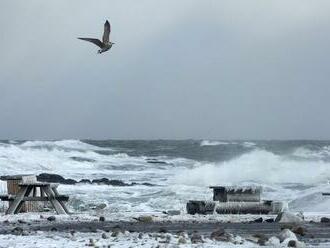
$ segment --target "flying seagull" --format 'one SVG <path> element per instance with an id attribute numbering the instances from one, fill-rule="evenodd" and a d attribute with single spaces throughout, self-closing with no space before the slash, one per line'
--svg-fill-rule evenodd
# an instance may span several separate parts
<path id="1" fill-rule="evenodd" d="M 98 51 L 99 55 L 100 54 L 107 51 L 111 48 L 114 43 L 110 41 L 110 36 L 111 28 L 110 24 L 108 20 L 107 19 L 104 25 L 104 31 L 102 39 L 102 41 L 98 40 L 100 39 L 90 38 L 77 38 L 79 39 L 94 43 L 96 45 L 101 48 Z"/>

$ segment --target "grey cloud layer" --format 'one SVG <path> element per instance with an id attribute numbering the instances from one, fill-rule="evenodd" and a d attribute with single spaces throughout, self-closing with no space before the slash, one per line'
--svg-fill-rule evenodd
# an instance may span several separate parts
<path id="1" fill-rule="evenodd" d="M 38 139 L 61 138 L 200 138 L 313 139 L 329 139 L 330 118 L 326 107 L 330 105 L 329 56 L 330 1 L 256 1 L 108 1 L 33 1 L 1 1 L 0 6 L 0 114 L 0 138 L 33 138 Z M 77 36 L 101 37 L 104 19 L 109 19 L 112 24 L 112 40 L 116 43 L 111 51 L 100 56 L 96 54 L 97 48 L 76 39 Z"/>

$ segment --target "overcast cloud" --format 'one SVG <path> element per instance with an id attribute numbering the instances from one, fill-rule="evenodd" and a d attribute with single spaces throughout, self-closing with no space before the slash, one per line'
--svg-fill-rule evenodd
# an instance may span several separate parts
<path id="1" fill-rule="evenodd" d="M 330 139 L 330 79 L 330 0 L 306 1 L 302 0 L 240 1 L 149 0 L 131 1 L 126 0 L 108 1 L 59 0 L 55 1 L 31 0 L 2 0 L 0 7 L 0 139 L 7 139 L 113 138 L 132 139 L 155 139 L 159 138 L 176 139 L 201 138 L 224 139 Z M 101 55 L 96 54 L 97 47 L 75 38 L 80 36 L 101 38 L 103 23 L 107 18 L 112 24 L 111 40 L 116 43 L 110 51 Z"/>

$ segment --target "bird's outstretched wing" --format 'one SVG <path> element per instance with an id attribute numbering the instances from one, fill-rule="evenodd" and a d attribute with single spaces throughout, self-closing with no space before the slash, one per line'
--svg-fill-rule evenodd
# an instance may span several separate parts
<path id="1" fill-rule="evenodd" d="M 109 21 L 107 20 L 104 25 L 104 31 L 102 41 L 103 39 L 103 43 L 108 43 L 110 39 L 111 26 L 110 25 Z"/>
<path id="2" fill-rule="evenodd" d="M 92 38 L 80 38 L 79 36 L 78 40 L 79 39 L 90 42 L 96 45 L 101 48 L 103 47 L 103 43 L 98 39 Z"/>

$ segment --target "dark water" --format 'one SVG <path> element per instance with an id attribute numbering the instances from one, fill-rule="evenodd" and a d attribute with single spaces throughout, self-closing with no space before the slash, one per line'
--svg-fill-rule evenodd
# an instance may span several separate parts
<path id="1" fill-rule="evenodd" d="M 106 140 L 102 141 L 90 140 L 84 140 L 86 143 L 101 147 L 115 148 L 119 152 L 124 152 L 131 156 L 148 156 L 152 157 L 157 156 L 166 156 L 172 158 L 185 158 L 200 161 L 216 162 L 229 160 L 238 156 L 256 149 L 259 149 L 271 152 L 278 155 L 289 155 L 299 148 L 305 148 L 313 152 L 322 152 L 324 148 L 330 146 L 330 141 L 257 141 L 253 140 L 245 141 L 238 141 L 234 140 L 226 141 L 218 141 L 222 143 L 215 145 L 201 145 L 203 141 L 201 140 L 151 140 L 135 140 L 131 141 L 123 140 Z M 325 155 L 322 159 L 327 159 Z"/>

